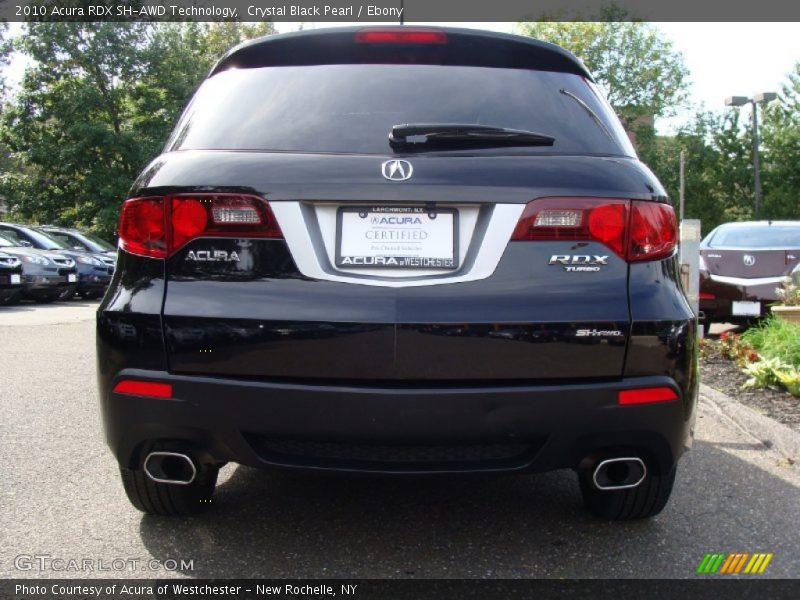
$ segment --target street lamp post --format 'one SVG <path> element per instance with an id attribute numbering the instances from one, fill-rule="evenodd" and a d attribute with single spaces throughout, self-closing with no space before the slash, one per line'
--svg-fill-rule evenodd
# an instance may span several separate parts
<path id="1" fill-rule="evenodd" d="M 761 196 L 759 140 L 758 125 L 758 104 L 762 104 L 767 103 L 777 98 L 777 93 L 765 92 L 756 94 L 751 98 L 740 96 L 734 96 L 726 98 L 725 103 L 726 106 L 740 107 L 748 104 L 752 104 L 753 142 L 754 189 L 754 210 L 755 218 L 759 217 Z"/>

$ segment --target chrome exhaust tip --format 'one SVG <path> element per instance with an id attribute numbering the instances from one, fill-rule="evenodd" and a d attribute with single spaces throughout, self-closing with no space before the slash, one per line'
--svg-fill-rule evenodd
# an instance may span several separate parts
<path id="1" fill-rule="evenodd" d="M 148 454 L 144 462 L 144 470 L 149 479 L 157 483 L 180 485 L 189 485 L 195 480 L 197 473 L 196 467 L 191 457 L 182 453 L 163 451 L 156 451 Z"/>
<path id="2" fill-rule="evenodd" d="M 634 488 L 641 484 L 646 476 L 647 470 L 643 461 L 637 457 L 620 457 L 602 460 L 594 469 L 592 480 L 595 487 L 600 490 L 618 490 Z"/>

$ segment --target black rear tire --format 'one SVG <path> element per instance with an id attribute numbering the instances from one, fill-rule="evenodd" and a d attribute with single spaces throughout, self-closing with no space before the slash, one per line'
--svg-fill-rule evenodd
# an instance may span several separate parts
<path id="1" fill-rule="evenodd" d="M 61 291 L 58 296 L 58 301 L 67 301 L 73 298 L 76 294 L 77 286 L 68 286 Z"/>
<path id="2" fill-rule="evenodd" d="M 0 306 L 10 306 L 18 304 L 21 294 L 21 290 L 13 292 L 11 292 L 1 295 L 0 296 Z"/>
<path id="3" fill-rule="evenodd" d="M 649 469 L 645 478 L 639 486 L 630 489 L 610 491 L 599 490 L 594 487 L 591 481 L 592 477 L 591 471 L 587 470 L 580 473 L 579 478 L 580 486 L 585 506 L 594 515 L 605 520 L 633 520 L 653 517 L 661 512 L 668 502 L 673 488 L 676 475 L 676 468 L 674 467 L 669 473 L 661 474 Z"/>
<path id="4" fill-rule="evenodd" d="M 122 482 L 128 498 L 133 506 L 144 513 L 165 516 L 183 516 L 197 513 L 207 508 L 211 501 L 218 477 L 219 467 L 215 465 L 197 465 L 197 473 L 193 482 L 187 485 L 158 483 L 151 480 L 146 474 L 143 468 L 136 469 L 120 468 Z"/>

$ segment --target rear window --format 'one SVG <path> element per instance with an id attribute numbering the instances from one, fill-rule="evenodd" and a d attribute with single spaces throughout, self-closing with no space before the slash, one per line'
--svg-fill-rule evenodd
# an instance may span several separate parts
<path id="1" fill-rule="evenodd" d="M 387 138 L 392 125 L 411 123 L 466 123 L 529 130 L 555 137 L 554 145 L 543 147 L 491 147 L 479 152 L 504 153 L 634 155 L 633 149 L 617 118 L 589 81 L 576 74 L 520 69 L 462 66 L 349 64 L 345 65 L 289 66 L 227 70 L 205 81 L 186 110 L 166 148 L 170 150 L 202 149 L 385 154 L 392 151 Z"/>
<path id="2" fill-rule="evenodd" d="M 786 225 L 742 227 L 724 227 L 717 230 L 709 241 L 709 247 L 750 249 L 757 248 L 784 248 L 788 247 L 795 248 L 800 247 L 800 226 Z"/>

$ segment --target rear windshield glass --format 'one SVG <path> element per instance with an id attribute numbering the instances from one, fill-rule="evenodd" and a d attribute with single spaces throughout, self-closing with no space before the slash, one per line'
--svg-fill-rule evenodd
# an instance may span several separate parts
<path id="1" fill-rule="evenodd" d="M 75 236 L 76 239 L 84 240 L 90 244 L 94 244 L 95 247 L 101 251 L 115 251 L 116 249 L 114 246 L 105 240 L 93 234 L 89 233 L 82 233 L 81 236 Z"/>
<path id="2" fill-rule="evenodd" d="M 789 247 L 796 248 L 800 247 L 800 226 L 766 225 L 764 226 L 742 227 L 729 227 L 719 229 L 712 237 L 709 242 L 709 247 L 741 248 L 745 249 L 756 248 L 782 248 Z"/>
<path id="3" fill-rule="evenodd" d="M 385 154 L 392 151 L 387 138 L 392 125 L 412 123 L 465 123 L 529 130 L 555 137 L 553 146 L 489 148 L 485 152 L 500 153 L 512 152 L 625 155 L 634 155 L 628 139 L 606 101 L 597 95 L 591 83 L 576 74 L 486 67 L 358 64 L 354 65 L 285 66 L 223 71 L 204 82 L 183 116 L 167 146 L 168 150 L 197 149 L 257 150 Z"/>
<path id="4" fill-rule="evenodd" d="M 77 240 L 59 232 L 49 231 L 46 233 L 53 239 L 66 248 L 72 247 L 76 247 L 82 249 L 88 249 L 86 245 Z"/>

